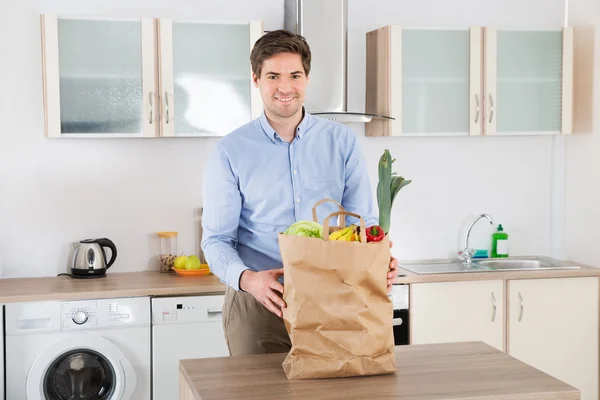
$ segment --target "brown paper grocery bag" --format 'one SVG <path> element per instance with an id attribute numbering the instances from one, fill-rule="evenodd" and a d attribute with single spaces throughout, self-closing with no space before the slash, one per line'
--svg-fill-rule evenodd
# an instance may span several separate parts
<path id="1" fill-rule="evenodd" d="M 279 234 L 279 244 L 284 266 L 284 299 L 288 305 L 282 315 L 293 346 L 282 365 L 288 379 L 326 378 L 384 374 L 396 371 L 392 322 L 393 307 L 387 295 L 387 275 L 390 259 L 389 241 L 387 235 L 382 242 L 366 243 L 365 222 L 359 215 L 343 211 L 338 211 L 327 216 L 323 223 L 323 239 Z M 339 227 L 329 227 L 330 217 L 341 216 L 339 226 L 345 227 L 345 215 L 359 218 L 361 242 L 333 241 L 328 240 L 328 233 L 334 231 Z M 314 208 L 313 217 L 316 221 L 316 212 Z"/>

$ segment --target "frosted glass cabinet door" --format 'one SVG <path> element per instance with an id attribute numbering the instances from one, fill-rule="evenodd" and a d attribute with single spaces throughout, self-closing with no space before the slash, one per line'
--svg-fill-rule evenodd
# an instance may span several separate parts
<path id="1" fill-rule="evenodd" d="M 367 56 L 366 75 L 366 91 L 365 112 L 390 117 L 394 119 L 374 118 L 366 124 L 366 136 L 401 136 L 482 135 L 482 27 L 474 27 L 459 29 L 414 29 L 393 25 L 389 25 L 367 32 L 366 43 Z"/>
<path id="2" fill-rule="evenodd" d="M 479 123 L 480 117 L 476 116 L 480 93 L 479 89 L 480 73 L 480 46 L 471 48 L 471 34 L 475 35 L 474 39 L 477 43 L 480 39 L 480 29 L 445 30 L 402 29 L 401 72 L 402 86 L 401 97 L 402 135 L 468 135 L 471 130 L 470 118 L 472 105 L 474 122 L 473 134 L 479 134 Z M 471 57 L 475 63 L 473 73 L 477 76 L 471 79 Z M 400 115 L 395 112 L 393 116 Z"/>
<path id="3" fill-rule="evenodd" d="M 253 87 L 251 78 L 250 53 L 253 44 L 262 34 L 262 25 L 259 21 L 247 23 L 206 23 L 159 19 L 161 51 L 161 101 L 162 109 L 161 132 L 162 136 L 222 136 L 249 122 L 258 115 L 260 99 Z"/>
<path id="4" fill-rule="evenodd" d="M 570 105 L 570 88 L 568 75 L 570 68 L 564 68 L 572 59 L 564 50 L 572 46 L 569 30 L 541 31 L 515 31 L 486 28 L 485 32 L 486 52 L 487 57 L 486 64 L 486 134 L 516 134 L 520 133 L 539 134 L 560 133 L 566 129 L 570 129 L 569 122 L 570 111 L 563 115 L 563 111 Z"/>
<path id="5" fill-rule="evenodd" d="M 154 96 L 154 30 L 152 20 L 113 20 L 66 18 L 43 15 L 44 88 L 46 111 L 46 130 L 48 136 L 155 136 L 157 113 L 151 108 L 156 107 Z"/>

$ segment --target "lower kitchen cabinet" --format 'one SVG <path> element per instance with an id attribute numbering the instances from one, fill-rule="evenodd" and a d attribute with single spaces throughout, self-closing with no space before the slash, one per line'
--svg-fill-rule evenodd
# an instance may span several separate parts
<path id="1" fill-rule="evenodd" d="M 598 336 L 599 300 L 598 296 L 599 282 L 597 277 L 569 278 L 509 280 L 507 284 L 508 309 L 507 340 L 508 354 L 581 390 L 581 400 L 598 400 L 599 359 Z"/>
<path id="2" fill-rule="evenodd" d="M 502 280 L 484 281 L 418 283 L 410 285 L 410 304 L 411 344 L 452 342 L 482 341 L 504 352 L 504 289 Z"/>

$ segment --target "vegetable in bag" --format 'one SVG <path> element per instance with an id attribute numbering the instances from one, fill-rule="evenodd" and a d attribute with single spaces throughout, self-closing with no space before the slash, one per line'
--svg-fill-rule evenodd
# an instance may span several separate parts
<path id="1" fill-rule="evenodd" d="M 304 236 L 318 238 L 322 238 L 322 234 L 323 226 L 316 222 L 308 220 L 303 220 L 295 223 L 290 226 L 283 234 L 289 235 Z"/>

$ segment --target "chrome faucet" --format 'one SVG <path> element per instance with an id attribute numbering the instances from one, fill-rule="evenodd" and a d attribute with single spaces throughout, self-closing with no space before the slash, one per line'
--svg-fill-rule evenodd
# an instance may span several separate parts
<path id="1" fill-rule="evenodd" d="M 487 218 L 492 225 L 493 223 L 492 218 L 487 214 L 481 214 L 476 217 L 470 225 L 465 236 L 464 246 L 463 250 L 458 253 L 458 258 L 462 261 L 464 265 L 469 265 L 472 263 L 472 259 L 474 254 L 472 249 L 469 248 L 468 243 L 471 230 L 474 225 L 479 219 L 483 218 Z"/>

